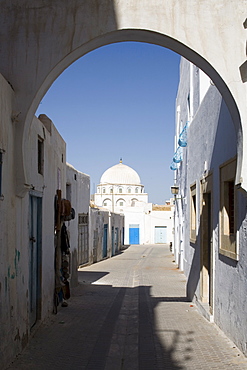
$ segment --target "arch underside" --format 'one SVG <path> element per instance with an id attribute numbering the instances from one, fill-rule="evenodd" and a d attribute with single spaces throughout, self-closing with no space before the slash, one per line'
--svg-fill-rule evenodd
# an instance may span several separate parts
<path id="1" fill-rule="evenodd" d="M 37 1 L 34 5 L 31 0 L 27 0 L 25 7 L 19 8 L 18 1 L 14 0 L 11 5 L 2 5 L 2 13 L 0 17 L 9 22 L 2 22 L 2 47 L 0 44 L 0 52 L 7 56 L 0 61 L 1 72 L 14 88 L 15 94 L 14 112 L 21 113 L 16 131 L 16 138 L 17 182 L 19 189 L 17 193 L 21 194 L 21 189 L 28 180 L 26 176 L 25 163 L 28 159 L 25 154 L 25 139 L 39 103 L 52 84 L 65 69 L 79 58 L 91 51 L 102 46 L 114 43 L 128 41 L 144 42 L 165 47 L 181 55 L 196 65 L 208 75 L 217 87 L 226 103 L 234 123 L 238 139 L 238 166 L 236 180 L 237 184 L 241 182 L 241 178 L 243 151 L 242 127 L 241 122 L 246 118 L 245 105 L 243 99 L 244 86 L 239 77 L 239 67 L 243 61 L 239 60 L 241 32 L 239 24 L 242 20 L 246 1 L 238 0 L 232 4 L 221 0 L 217 0 L 217 9 L 213 6 L 216 2 L 212 0 L 208 2 L 184 2 L 168 0 L 164 3 L 159 0 L 132 0 L 128 3 L 122 0 L 101 2 L 96 0 L 90 2 L 74 0 L 68 3 L 64 0 L 51 6 L 48 0 Z M 232 34 L 232 28 L 236 30 L 236 34 Z"/>
<path id="2" fill-rule="evenodd" d="M 221 77 L 208 61 L 187 46 L 176 40 L 166 35 L 151 31 L 136 29 L 125 29 L 108 33 L 102 36 L 98 37 L 87 43 L 82 45 L 68 55 L 64 57 L 48 75 L 43 84 L 37 93 L 35 98 L 32 103 L 30 118 L 32 117 L 36 110 L 39 103 L 42 99 L 44 95 L 55 80 L 62 72 L 74 62 L 88 53 L 100 47 L 115 43 L 128 41 L 149 43 L 167 48 L 179 54 L 196 65 L 209 76 L 220 92 L 227 105 L 233 120 L 238 139 L 238 165 L 236 177 L 236 184 L 241 183 L 241 176 L 242 154 L 243 150 L 242 145 L 242 129 L 240 117 L 237 105 L 228 87 Z"/>

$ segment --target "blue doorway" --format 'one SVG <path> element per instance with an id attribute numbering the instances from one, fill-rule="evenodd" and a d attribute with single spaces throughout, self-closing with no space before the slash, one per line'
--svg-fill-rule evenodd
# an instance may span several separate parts
<path id="1" fill-rule="evenodd" d="M 30 194 L 29 211 L 29 215 L 30 219 L 29 222 L 29 320 L 30 328 L 34 326 L 38 319 L 40 319 L 41 303 L 41 276 L 42 250 L 41 252 L 42 244 L 42 197 Z"/>
<path id="2" fill-rule="evenodd" d="M 129 244 L 140 244 L 139 237 L 139 224 L 131 224 L 133 225 L 129 225 Z"/>
<path id="3" fill-rule="evenodd" d="M 167 243 L 167 227 L 165 226 L 155 226 L 155 244 L 162 244 Z"/>

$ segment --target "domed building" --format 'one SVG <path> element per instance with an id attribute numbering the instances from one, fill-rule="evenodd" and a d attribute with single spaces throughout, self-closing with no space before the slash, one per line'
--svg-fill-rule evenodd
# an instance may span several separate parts
<path id="1" fill-rule="evenodd" d="M 140 177 L 135 170 L 128 166 L 122 163 L 121 159 L 120 163 L 111 167 L 104 172 L 100 179 L 100 183 L 97 187 L 97 192 L 95 195 L 95 205 L 104 207 L 114 212 L 124 212 L 125 207 L 133 207 L 139 202 L 148 203 L 148 194 L 144 193 L 144 187 L 141 183 Z"/>
<path id="2" fill-rule="evenodd" d="M 172 241 L 172 213 L 170 205 L 156 206 L 148 202 L 148 195 L 145 191 L 138 174 L 134 169 L 122 163 L 122 159 L 119 163 L 107 169 L 103 174 L 97 187 L 97 192 L 94 196 L 94 202 L 97 207 L 102 207 L 113 213 L 119 213 L 124 214 L 124 244 L 141 244 L 168 243 Z"/>

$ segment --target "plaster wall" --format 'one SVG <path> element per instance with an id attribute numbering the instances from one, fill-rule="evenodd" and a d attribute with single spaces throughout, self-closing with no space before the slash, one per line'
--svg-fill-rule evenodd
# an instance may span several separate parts
<path id="1" fill-rule="evenodd" d="M 53 304 L 54 278 L 54 200 L 57 188 L 62 191 L 62 197 L 66 196 L 66 144 L 51 121 L 47 129 L 45 125 L 35 116 L 29 132 L 28 141 L 26 144 L 29 149 L 29 159 L 28 172 L 31 179 L 32 179 L 30 191 L 33 191 L 42 197 L 42 290 L 42 319 L 46 316 L 48 312 L 52 312 Z M 43 176 L 38 171 L 38 137 L 43 139 L 43 150 L 44 154 L 43 171 Z M 22 220 L 26 220 L 29 210 L 28 206 L 29 202 L 29 195 L 27 194 L 24 199 L 26 207 L 22 212 Z M 22 231 L 26 229 L 25 222 L 21 227 Z M 27 250 L 28 244 L 24 243 Z"/>
<path id="2" fill-rule="evenodd" d="M 89 218 L 90 222 L 89 227 L 89 252 L 90 250 L 89 259 L 89 263 L 97 262 L 103 259 L 103 248 L 104 228 L 104 224 L 108 224 L 107 245 L 107 257 L 111 257 L 114 251 L 114 248 L 112 244 L 112 225 L 114 228 L 119 227 L 119 237 L 121 232 L 121 236 L 123 235 L 124 220 L 124 216 L 119 214 L 113 213 L 109 211 L 101 209 L 95 208 L 90 207 L 89 212 L 90 217 Z M 119 251 L 122 247 L 122 236 L 119 240 L 119 245 L 118 243 Z"/>
<path id="3" fill-rule="evenodd" d="M 114 213 L 110 213 L 110 227 L 111 249 L 111 255 L 113 256 L 123 248 L 124 227 L 124 218 L 123 214 Z M 116 229 L 118 229 L 118 239 L 116 236 Z M 112 231 L 114 234 L 114 236 L 112 236 Z"/>
<path id="4" fill-rule="evenodd" d="M 42 201 L 42 227 L 41 236 L 42 242 L 40 260 L 40 299 L 38 305 L 37 323 L 43 320 L 52 312 L 53 306 L 54 278 L 54 198 L 58 184 L 58 167 L 60 171 L 59 182 L 63 192 L 65 188 L 66 179 L 65 164 L 66 145 L 54 127 L 50 124 L 49 131 L 43 123 L 35 117 L 26 140 L 26 149 L 29 153 L 29 162 L 27 168 L 31 183 L 26 194 L 23 198 L 16 197 L 14 187 L 14 171 L 13 152 L 14 140 L 13 129 L 18 122 L 12 122 L 11 117 L 12 112 L 10 103 L 12 92 L 8 83 L 0 76 L 1 91 L 0 96 L 0 111 L 4 116 L 0 118 L 1 125 L 0 148 L 5 150 L 3 157 L 2 180 L 2 197 L 0 202 L 1 250 L 0 289 L 1 300 L 0 307 L 1 318 L 0 333 L 1 338 L 0 347 L 0 362 L 4 366 L 19 352 L 27 345 L 31 330 L 29 311 L 30 297 L 30 195 L 39 197 Z M 42 139 L 44 147 L 43 168 L 43 174 L 38 173 L 38 138 Z"/>
<path id="5" fill-rule="evenodd" d="M 141 193 L 141 188 L 137 186 L 133 186 L 119 185 L 118 186 L 114 185 L 114 190 L 111 194 L 109 190 L 104 193 L 102 191 L 102 185 L 98 185 L 99 193 L 95 193 L 94 198 L 97 206 L 106 208 L 114 212 L 123 212 L 126 206 L 127 207 L 133 206 L 133 201 L 143 202 L 148 203 L 148 193 Z M 120 187 L 123 189 L 123 193 L 119 193 L 118 188 Z M 124 205 L 120 207 L 119 202 L 122 201 Z M 135 193 L 135 188 L 138 188 L 138 193 Z M 128 189 L 131 189 L 131 193 L 128 193 Z M 106 206 L 104 205 L 105 201 L 107 204 Z"/>
<path id="6" fill-rule="evenodd" d="M 137 41 L 153 43 L 169 48 L 181 54 L 209 75 L 218 88 L 227 104 L 233 119 L 238 138 L 238 148 L 239 158 L 236 182 L 242 184 L 243 188 L 247 189 L 246 175 L 247 171 L 247 156 L 243 154 L 247 146 L 246 124 L 247 120 L 246 103 L 246 40 L 246 10 L 247 0 L 226 1 L 222 0 L 187 1 L 171 0 L 164 2 L 160 0 L 132 0 L 127 2 L 123 0 L 90 1 L 73 0 L 68 3 L 64 0 L 51 3 L 47 0 L 37 0 L 34 5 L 32 0 L 25 0 L 25 6 L 20 7 L 18 0 L 11 1 L 3 0 L 1 4 L 1 37 L 0 50 L 2 57 L 0 61 L 0 71 L 15 89 L 14 113 L 19 116 L 19 124 L 16 130 L 15 155 L 16 165 L 16 191 L 21 197 L 25 191 L 25 183 L 31 184 L 26 172 L 26 165 L 28 154 L 25 149 L 25 139 L 34 114 L 40 101 L 55 79 L 75 60 L 98 47 L 114 42 L 129 41 Z"/>
<path id="7" fill-rule="evenodd" d="M 148 203 L 144 204 L 140 202 L 139 206 L 133 207 L 127 207 L 124 209 L 125 225 L 124 244 L 129 246 L 129 229 L 131 224 L 139 225 L 139 240 L 140 244 L 155 244 L 155 226 L 167 226 L 167 242 L 173 241 L 172 232 L 173 226 L 172 211 L 152 211 L 152 203 Z"/>
<path id="8" fill-rule="evenodd" d="M 20 325 L 17 315 L 19 304 L 16 299 L 18 289 L 18 285 L 15 273 L 19 274 L 20 270 L 18 262 L 19 251 L 17 245 L 17 225 L 16 221 L 17 207 L 14 186 L 15 173 L 14 172 L 14 160 L 13 156 L 14 148 L 14 124 L 11 120 L 12 108 L 12 100 L 14 96 L 13 90 L 1 74 L 0 76 L 0 148 L 3 152 L 2 175 L 2 188 L 0 204 L 0 227 L 1 231 L 0 238 L 0 313 L 1 320 L 0 329 L 0 362 L 4 364 L 10 359 L 11 355 L 17 351 L 20 345 L 14 339 L 17 334 L 15 328 Z M 23 323 L 22 333 L 25 332 L 25 323 Z M 25 296 L 26 292 L 24 287 L 22 291 Z M 8 347 L 11 342 L 12 348 Z"/>
<path id="9" fill-rule="evenodd" d="M 173 241 L 173 236 L 172 232 L 173 228 L 173 216 L 172 218 L 173 212 L 171 211 L 151 211 L 150 213 L 145 215 L 145 225 L 146 235 L 145 244 L 155 244 L 155 227 L 157 226 L 161 226 L 166 227 L 167 244 Z"/>
<path id="10" fill-rule="evenodd" d="M 78 171 L 71 165 L 67 163 L 66 168 L 66 198 L 71 202 L 71 206 L 75 209 L 75 219 L 67 222 L 68 233 L 70 240 L 70 268 L 71 274 L 70 281 L 72 287 L 77 285 L 78 281 L 77 270 L 78 264 L 77 260 L 78 246 L 78 214 L 82 213 L 87 214 L 89 213 L 90 193 L 90 176 Z"/>
<path id="11" fill-rule="evenodd" d="M 215 86 L 211 86 L 208 90 L 189 127 L 188 134 L 188 147 L 183 149 L 185 153 L 183 162 L 178 171 L 178 182 L 181 193 L 186 196 L 182 200 L 181 216 L 186 220 L 184 234 L 185 245 L 184 256 L 184 271 L 187 277 L 187 293 L 189 298 L 200 301 L 201 258 L 200 253 L 200 237 L 201 233 L 200 222 L 201 197 L 200 190 L 200 182 L 207 173 L 212 173 L 213 179 L 212 205 L 213 219 L 213 234 L 212 238 L 213 250 L 213 318 L 215 322 L 236 344 L 246 355 L 246 334 L 247 330 L 245 316 L 247 304 L 246 297 L 247 292 L 246 283 L 246 268 L 247 264 L 246 241 L 246 196 L 242 193 L 238 192 L 238 210 L 239 262 L 219 254 L 219 220 L 220 204 L 219 191 L 220 187 L 219 166 L 237 154 L 237 137 L 231 117 L 224 101 Z M 190 188 L 192 184 L 196 184 L 196 242 L 191 242 L 190 237 Z M 181 74 L 180 89 L 178 95 L 177 104 L 183 105 L 182 100 L 186 98 L 189 87 L 188 75 Z M 186 109 L 181 109 L 181 117 L 186 117 Z"/>

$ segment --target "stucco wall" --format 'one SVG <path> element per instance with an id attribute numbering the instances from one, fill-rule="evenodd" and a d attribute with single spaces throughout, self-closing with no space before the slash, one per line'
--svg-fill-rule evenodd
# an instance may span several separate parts
<path id="1" fill-rule="evenodd" d="M 89 211 L 90 195 L 90 176 L 78 171 L 74 167 L 67 163 L 66 170 L 66 199 L 70 200 L 72 206 L 75 210 L 75 219 L 71 220 L 66 223 L 68 227 L 68 232 L 70 239 L 70 246 L 71 268 L 70 266 L 71 274 L 70 281 L 72 287 L 77 285 L 78 281 L 77 272 L 78 262 L 77 258 L 78 246 L 78 214 L 83 213 L 87 215 Z"/>
<path id="2" fill-rule="evenodd" d="M 18 308 L 16 298 L 18 289 L 16 277 L 17 269 L 19 270 L 18 260 L 19 252 L 16 244 L 17 240 L 16 227 L 16 219 L 17 205 L 15 201 L 14 182 L 13 148 L 14 132 L 14 126 L 11 120 L 13 92 L 10 86 L 0 74 L 0 147 L 3 151 L 2 178 L 2 196 L 0 202 L 0 227 L 1 231 L 0 240 L 0 313 L 1 320 L 0 331 L 1 342 L 0 340 L 0 355 L 1 362 L 5 363 L 10 357 L 14 353 L 18 350 L 20 344 L 13 340 L 17 331 L 9 329 L 19 325 L 17 316 Z M 21 289 L 25 297 L 25 289 Z M 12 348 L 8 347 L 11 342 Z"/>
<path id="3" fill-rule="evenodd" d="M 66 197 L 66 145 L 64 141 L 53 124 L 51 122 L 50 130 L 47 130 L 40 120 L 38 120 L 35 116 L 29 133 L 30 153 L 30 167 L 28 167 L 30 179 L 32 177 L 32 190 L 39 192 L 42 197 L 42 318 L 46 316 L 48 312 L 52 312 L 53 304 L 54 278 L 54 199 L 56 194 L 56 190 L 60 188 L 62 192 L 62 197 Z M 37 151 L 37 140 L 38 136 L 44 139 L 44 172 L 43 176 L 38 173 L 37 169 L 38 165 L 37 162 L 38 158 Z M 28 194 L 25 198 L 28 203 Z"/>
<path id="4" fill-rule="evenodd" d="M 73 62 L 90 51 L 107 44 L 124 41 L 134 41 L 147 42 L 167 47 L 190 60 L 210 76 L 224 97 L 233 118 L 239 137 L 238 144 L 239 160 L 236 181 L 247 188 L 247 182 L 245 178 L 247 163 L 245 152 L 246 144 L 246 84 L 244 84 L 246 72 L 246 8 L 247 0 L 237 0 L 233 1 L 217 0 L 198 1 L 190 0 L 186 1 L 134 0 L 83 1 L 79 0 L 53 2 L 52 7 L 49 0 L 35 1 L 27 0 L 22 8 L 17 0 L 9 1 L 1 1 L 1 37 L 0 50 L 2 57 L 0 61 L 0 71 L 15 89 L 14 112 L 19 115 L 19 124 L 16 131 L 15 153 L 16 167 L 16 192 L 22 197 L 25 191 L 25 183 L 30 183 L 25 168 L 29 153 L 25 151 L 25 139 L 34 114 L 42 98 L 55 79 Z M 18 68 L 15 61 L 18 60 Z"/>
<path id="5" fill-rule="evenodd" d="M 173 212 L 171 211 L 151 211 L 151 213 L 146 215 L 145 220 L 146 235 L 146 239 L 145 244 L 155 244 L 155 227 L 157 226 L 161 226 L 166 227 L 166 231 L 167 243 L 169 243 L 173 241 L 173 236 L 172 232 L 173 226 Z"/>
<path id="6" fill-rule="evenodd" d="M 115 250 L 114 246 L 112 244 L 112 225 L 114 228 L 118 228 L 119 232 L 118 251 L 122 248 L 123 244 L 123 240 L 122 236 L 123 234 L 124 220 L 124 216 L 119 214 L 112 213 L 106 210 L 95 208 L 90 208 L 89 213 L 90 217 L 89 232 L 89 248 L 90 254 L 89 259 L 89 263 L 97 262 L 103 259 L 103 247 L 104 229 L 104 225 L 108 225 L 107 240 L 107 253 L 106 257 L 110 257 L 114 254 Z"/>
<path id="7" fill-rule="evenodd" d="M 213 281 L 213 318 L 216 323 L 237 345 L 246 355 L 247 330 L 246 317 L 247 300 L 246 271 L 247 264 L 246 241 L 246 196 L 243 192 L 238 192 L 238 210 L 239 262 L 223 256 L 219 252 L 219 224 L 220 202 L 220 173 L 219 166 L 237 154 L 237 137 L 230 114 L 221 96 L 215 86 L 210 86 L 188 129 L 188 146 L 184 150 L 184 158 L 178 173 L 178 183 L 182 196 L 182 207 L 180 207 L 180 217 L 184 226 L 184 256 L 183 261 L 184 271 L 188 279 L 187 286 L 187 296 L 200 302 L 201 263 L 200 246 L 201 229 L 200 224 L 201 195 L 200 190 L 200 182 L 204 175 L 211 172 L 213 179 L 212 199 L 213 225 L 212 243 L 213 247 L 213 273 L 211 277 Z M 196 242 L 191 242 L 190 237 L 190 188 L 191 184 L 196 184 Z M 180 88 L 176 103 L 183 107 L 189 90 L 189 79 L 187 73 L 181 75 Z M 181 108 L 181 117 L 186 117 L 186 108 Z M 195 92 L 200 94 L 196 87 Z M 184 61 L 181 63 L 189 63 Z"/>
<path id="8" fill-rule="evenodd" d="M 11 88 L 0 75 L 1 94 L 0 102 L 1 106 L 0 111 L 4 116 L 0 121 L 1 127 L 0 148 L 5 150 L 3 157 L 3 176 L 2 191 L 3 197 L 0 203 L 0 215 L 1 237 L 0 259 L 1 263 L 0 276 L 0 293 L 1 297 L 0 304 L 1 319 L 0 332 L 0 361 L 3 366 L 9 362 L 14 356 L 25 347 L 28 341 L 31 327 L 29 314 L 30 304 L 30 211 L 30 195 L 37 196 L 42 200 L 42 232 L 41 236 L 42 242 L 40 257 L 40 301 L 37 317 L 38 321 L 42 320 L 52 312 L 53 306 L 54 280 L 54 197 L 58 186 L 57 171 L 60 167 L 61 190 L 65 192 L 65 155 L 66 149 L 64 141 L 52 125 L 50 132 L 35 116 L 26 141 L 26 149 L 29 153 L 30 160 L 27 167 L 29 175 L 32 180 L 27 193 L 23 198 L 16 197 L 14 187 L 13 147 L 14 143 L 13 128 L 18 122 L 11 122 L 11 105 L 4 100 L 3 95 L 11 101 Z M 43 175 L 38 173 L 38 137 L 43 138 L 44 148 L 44 162 Z M 9 121 L 5 118 L 9 116 Z"/>

